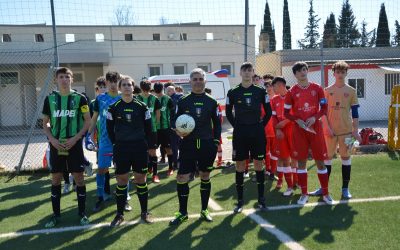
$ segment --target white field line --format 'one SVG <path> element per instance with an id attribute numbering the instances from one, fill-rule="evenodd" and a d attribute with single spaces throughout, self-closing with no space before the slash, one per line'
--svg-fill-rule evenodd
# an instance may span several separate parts
<path id="1" fill-rule="evenodd" d="M 212 210 L 217 211 L 222 211 L 223 209 L 217 202 L 210 198 L 209 199 L 208 205 Z"/>
<path id="2" fill-rule="evenodd" d="M 243 211 L 244 214 L 249 217 L 253 220 L 262 228 L 268 232 L 273 235 L 288 248 L 292 250 L 304 250 L 305 248 L 295 241 L 288 235 L 279 229 L 274 225 L 270 223 L 266 220 L 260 216 L 256 214 L 257 210 L 253 209 L 248 209 Z"/>
<path id="3" fill-rule="evenodd" d="M 109 227 L 110 223 L 99 223 L 97 224 L 91 224 L 83 226 L 76 226 L 64 227 L 48 229 L 44 229 L 24 231 L 12 232 L 0 234 L 0 238 L 10 238 L 29 235 L 58 233 L 71 231 L 90 230 L 106 227 Z M 334 203 L 334 205 L 353 203 L 378 202 L 385 201 L 396 201 L 400 200 L 400 196 L 388 196 L 389 197 L 355 199 L 339 201 Z M 284 205 L 282 206 L 274 206 L 268 207 L 268 211 L 284 210 L 298 208 L 303 206 L 297 205 Z M 224 216 L 233 214 L 233 211 L 222 211 L 218 212 L 211 213 L 212 216 Z M 316 203 L 307 203 L 304 207 L 309 207 L 322 206 L 327 205 L 321 201 Z M 166 222 L 173 219 L 173 217 L 164 217 L 160 218 L 154 218 L 154 222 Z M 138 220 L 134 220 L 132 221 L 127 221 L 122 224 L 126 226 L 135 225 L 141 222 Z M 242 213 L 250 213 L 254 211 L 254 209 L 244 209 Z M 198 213 L 193 215 L 189 215 L 190 218 L 199 218 L 200 216 Z"/>

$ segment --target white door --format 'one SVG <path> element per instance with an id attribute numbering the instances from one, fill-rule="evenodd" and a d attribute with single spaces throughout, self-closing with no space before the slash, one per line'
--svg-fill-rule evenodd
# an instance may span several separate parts
<path id="1" fill-rule="evenodd" d="M 18 126 L 23 125 L 21 95 L 20 84 L 18 80 L 18 72 L 0 72 L 0 116 L 1 126 Z"/>

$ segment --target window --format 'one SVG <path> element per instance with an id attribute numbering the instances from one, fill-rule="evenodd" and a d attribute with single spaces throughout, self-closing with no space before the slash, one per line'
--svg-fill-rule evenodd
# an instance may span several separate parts
<path id="1" fill-rule="evenodd" d="M 104 42 L 104 34 L 100 33 L 96 33 L 98 34 L 95 34 L 95 38 L 96 42 Z"/>
<path id="2" fill-rule="evenodd" d="M 75 42 L 75 35 L 73 34 L 65 34 L 66 41 L 67 43 L 74 42 Z"/>
<path id="3" fill-rule="evenodd" d="M 174 74 L 178 75 L 181 74 L 185 74 L 186 72 L 186 64 L 175 64 L 173 65 L 174 73 Z"/>
<path id="4" fill-rule="evenodd" d="M 149 65 L 149 76 L 160 75 L 162 74 L 162 65 Z"/>
<path id="5" fill-rule="evenodd" d="M 200 63 L 196 65 L 198 66 L 197 67 L 202 69 L 206 72 L 210 72 L 211 70 L 211 64 L 209 63 Z"/>
<path id="6" fill-rule="evenodd" d="M 221 69 L 224 69 L 228 71 L 228 75 L 233 76 L 234 76 L 233 68 L 234 63 L 221 63 Z"/>
<path id="7" fill-rule="evenodd" d="M 11 42 L 11 34 L 3 34 L 2 37 L 2 42 Z"/>
<path id="8" fill-rule="evenodd" d="M 385 95 L 391 95 L 393 87 L 400 84 L 400 74 L 398 73 L 393 73 L 389 74 L 385 74 Z"/>
<path id="9" fill-rule="evenodd" d="M 0 84 L 4 85 L 7 84 L 18 84 L 18 72 L 0 72 Z"/>
<path id="10" fill-rule="evenodd" d="M 180 33 L 180 40 L 182 40 L 186 41 L 187 39 L 187 33 Z"/>
<path id="11" fill-rule="evenodd" d="M 158 33 L 154 33 L 153 36 L 153 40 L 160 41 L 160 34 Z"/>
<path id="12" fill-rule="evenodd" d="M 133 41 L 133 34 L 125 34 L 125 41 Z"/>
<path id="13" fill-rule="evenodd" d="M 73 74 L 73 82 L 76 83 L 83 83 L 84 81 L 84 72 L 82 71 L 74 71 Z"/>
<path id="14" fill-rule="evenodd" d="M 35 34 L 35 42 L 44 42 L 44 39 L 43 34 Z"/>
<path id="15" fill-rule="evenodd" d="M 215 38 L 213 38 L 213 33 L 206 33 L 206 39 L 207 41 L 211 41 Z"/>
<path id="16" fill-rule="evenodd" d="M 359 98 L 365 98 L 365 79 L 349 79 L 348 82 L 348 84 L 352 87 L 356 89 L 358 99 Z"/>

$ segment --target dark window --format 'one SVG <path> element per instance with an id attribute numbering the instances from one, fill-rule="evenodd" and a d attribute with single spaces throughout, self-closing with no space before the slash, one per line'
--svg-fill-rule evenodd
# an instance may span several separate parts
<path id="1" fill-rule="evenodd" d="M 43 34 L 35 34 L 35 41 L 38 42 L 44 42 L 44 39 Z"/>
<path id="2" fill-rule="evenodd" d="M 131 34 L 125 34 L 125 41 L 133 41 L 133 35 Z"/>
<path id="3" fill-rule="evenodd" d="M 2 37 L 2 42 L 11 42 L 11 34 L 3 34 Z"/>
<path id="4" fill-rule="evenodd" d="M 153 40 L 155 40 L 159 41 L 160 39 L 160 34 L 158 33 L 154 33 L 153 36 Z"/>
<path id="5" fill-rule="evenodd" d="M 175 65 L 174 68 L 174 74 L 178 75 L 181 74 L 185 74 L 185 66 L 181 65 Z"/>
<path id="6" fill-rule="evenodd" d="M 180 40 L 182 40 L 186 41 L 187 39 L 187 33 L 180 33 Z"/>
<path id="7" fill-rule="evenodd" d="M 385 95 L 391 95 L 393 87 L 400 84 L 400 74 L 398 73 L 393 73 L 389 74 L 385 74 Z"/>
<path id="8" fill-rule="evenodd" d="M 152 76 L 157 75 L 161 75 L 161 67 L 159 66 L 149 66 L 149 75 Z"/>
<path id="9" fill-rule="evenodd" d="M 348 84 L 352 87 L 356 89 L 358 99 L 359 98 L 365 98 L 365 79 L 349 79 L 348 82 Z"/>
<path id="10" fill-rule="evenodd" d="M 221 67 L 221 69 L 224 69 L 228 71 L 228 75 L 232 75 L 232 65 L 230 64 L 222 64 Z"/>
<path id="11" fill-rule="evenodd" d="M 0 84 L 17 84 L 18 82 L 18 73 L 16 72 L 1 72 L 0 75 Z"/>

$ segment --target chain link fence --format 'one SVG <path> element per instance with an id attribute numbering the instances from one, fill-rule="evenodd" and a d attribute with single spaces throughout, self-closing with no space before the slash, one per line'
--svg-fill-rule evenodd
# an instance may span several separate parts
<path id="1" fill-rule="evenodd" d="M 240 83 L 240 67 L 247 49 L 247 60 L 255 64 L 257 74 L 261 76 L 267 73 L 284 76 L 291 85 L 296 82 L 290 68 L 295 61 L 306 61 L 310 66 L 309 80 L 327 86 L 335 82 L 330 67 L 336 60 L 345 60 L 351 65 L 346 82 L 356 89 L 360 104 L 360 128 L 372 127 L 387 139 L 387 123 L 391 89 L 400 82 L 400 51 L 396 38 L 397 27 L 395 23 L 400 6 L 396 0 L 385 3 L 390 44 L 377 48 L 378 21 L 381 4 L 374 1 L 350 0 L 356 19 L 353 23 L 359 32 L 356 44 L 354 38 L 340 34 L 340 17 L 343 4 L 336 1 L 314 1 L 314 11 L 319 37 L 311 47 L 306 36 L 310 9 L 309 1 L 280 0 L 258 1 L 249 1 L 249 12 L 248 41 L 244 41 L 245 5 L 243 0 L 203 1 L 181 0 L 153 1 L 98 1 L 94 4 L 79 0 L 54 2 L 59 66 L 70 67 L 74 73 L 74 89 L 85 93 L 91 98 L 95 98 L 94 87 L 95 79 L 109 70 L 115 70 L 132 76 L 138 83 L 143 76 L 189 73 L 192 68 L 199 67 L 211 72 L 222 68 L 228 70 L 231 87 Z M 0 145 L 0 171 L 14 171 L 20 164 L 21 170 L 40 169 L 47 143 L 41 128 L 41 110 L 44 96 L 55 89 L 53 74 L 55 59 L 50 0 L 17 0 L 0 2 Z M 95 155 L 88 154 L 90 160 L 95 161 Z M 291 24 L 288 29 L 287 16 Z M 320 42 L 323 37 L 323 47 Z"/>

